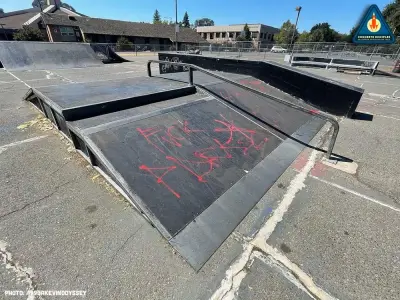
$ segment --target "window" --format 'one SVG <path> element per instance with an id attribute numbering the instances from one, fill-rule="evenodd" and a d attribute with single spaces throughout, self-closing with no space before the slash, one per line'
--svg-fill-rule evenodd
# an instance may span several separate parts
<path id="1" fill-rule="evenodd" d="M 214 33 L 210 33 L 210 37 L 208 38 L 213 39 L 214 39 Z"/>
<path id="2" fill-rule="evenodd" d="M 234 37 L 234 33 L 233 32 L 229 32 L 229 38 L 233 38 Z"/>
<path id="3" fill-rule="evenodd" d="M 73 36 L 75 35 L 74 31 L 72 27 L 60 27 L 60 31 L 62 36 Z"/>
<path id="4" fill-rule="evenodd" d="M 226 38 L 226 32 L 223 32 L 222 34 L 222 38 Z"/>
<path id="5" fill-rule="evenodd" d="M 218 33 L 220 32 L 216 33 L 216 38 L 220 38 L 220 33 Z"/>
<path id="6" fill-rule="evenodd" d="M 207 33 L 203 33 L 203 38 L 206 39 L 207 39 Z"/>
<path id="7" fill-rule="evenodd" d="M 251 35 L 252 38 L 257 38 L 258 37 L 258 33 L 256 32 L 252 32 Z"/>

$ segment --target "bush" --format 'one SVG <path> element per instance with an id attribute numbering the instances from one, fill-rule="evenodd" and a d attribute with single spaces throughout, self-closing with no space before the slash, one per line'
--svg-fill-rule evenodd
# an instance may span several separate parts
<path id="1" fill-rule="evenodd" d="M 38 29 L 33 28 L 29 26 L 24 26 L 24 27 L 16 32 L 13 36 L 14 40 L 21 41 L 44 41 L 45 39 L 41 31 Z"/>
<path id="2" fill-rule="evenodd" d="M 118 51 L 129 50 L 133 50 L 133 43 L 129 41 L 126 37 L 120 37 L 117 41 L 116 46 L 116 50 Z"/>

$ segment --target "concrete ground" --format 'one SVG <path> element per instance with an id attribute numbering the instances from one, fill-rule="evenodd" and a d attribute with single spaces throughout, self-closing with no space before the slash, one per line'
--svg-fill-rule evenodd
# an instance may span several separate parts
<path id="1" fill-rule="evenodd" d="M 87 69 L 17 72 L 0 71 L 0 224 L 0 299 L 34 299 L 27 296 L 6 296 L 7 291 L 77 290 L 86 292 L 86 299 L 364 299 L 400 299 L 400 177 L 398 153 L 400 146 L 400 80 L 381 77 L 361 76 L 337 73 L 330 70 L 307 70 L 329 78 L 362 87 L 366 90 L 358 108 L 360 119 L 340 119 L 340 132 L 334 152 L 355 161 L 347 164 L 327 162 L 319 151 L 306 149 L 268 192 L 200 271 L 196 274 L 156 231 L 111 187 L 31 105 L 21 100 L 30 86 L 42 86 L 140 76 L 145 76 L 145 62 L 150 57 L 137 57 L 134 62 Z M 328 139 L 325 127 L 313 140 L 313 145 L 322 146 Z M 35 299 L 51 299 L 55 297 L 43 295 Z M 71 296 L 63 298 L 79 300 L 83 296 Z"/>

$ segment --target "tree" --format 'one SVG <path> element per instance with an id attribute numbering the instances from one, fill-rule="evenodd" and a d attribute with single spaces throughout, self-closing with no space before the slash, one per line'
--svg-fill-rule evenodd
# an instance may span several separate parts
<path id="1" fill-rule="evenodd" d="M 38 29 L 28 26 L 23 26 L 23 28 L 18 30 L 13 36 L 13 39 L 19 41 L 44 41 L 44 37 L 41 31 Z"/>
<path id="2" fill-rule="evenodd" d="M 244 27 L 244 37 L 246 41 L 251 41 L 252 39 L 250 30 L 248 24 L 246 23 Z"/>
<path id="3" fill-rule="evenodd" d="M 0 10 L 0 14 L 4 14 L 4 11 L 1 7 Z"/>
<path id="4" fill-rule="evenodd" d="M 128 40 L 127 38 L 122 36 L 117 40 L 116 47 L 117 50 L 132 50 L 133 48 L 133 43 Z"/>
<path id="5" fill-rule="evenodd" d="M 36 7 L 40 8 L 39 1 L 42 7 L 43 8 L 47 6 L 47 1 L 45 0 L 34 0 L 32 3 L 32 7 Z M 66 3 L 60 2 L 61 3 L 61 7 L 65 8 L 71 11 L 76 12 L 76 10 L 70 5 Z"/>
<path id="6" fill-rule="evenodd" d="M 194 25 L 196 26 L 194 27 L 205 26 L 214 26 L 214 21 L 211 19 L 207 18 L 204 18 L 196 20 Z"/>
<path id="7" fill-rule="evenodd" d="M 400 0 L 394 0 L 393 2 L 385 6 L 384 11 L 383 9 L 382 14 L 390 27 L 391 27 L 392 30 L 394 35 L 400 35 Z"/>
<path id="8" fill-rule="evenodd" d="M 294 31 L 295 33 L 295 38 L 294 40 L 295 42 L 298 36 L 298 32 L 296 28 L 295 30 L 295 25 L 290 22 L 290 20 L 286 20 L 288 21 L 284 22 L 280 29 L 280 32 L 274 36 L 274 40 L 278 42 L 280 44 L 290 44 L 292 37 Z"/>
<path id="9" fill-rule="evenodd" d="M 153 24 L 160 24 L 161 22 L 161 17 L 157 9 L 156 9 L 153 16 Z"/>
<path id="10" fill-rule="evenodd" d="M 335 38 L 337 37 L 337 32 L 330 28 L 330 24 L 326 23 L 319 23 L 313 26 L 310 31 L 310 41 L 313 42 L 335 42 Z"/>
<path id="11" fill-rule="evenodd" d="M 310 37 L 310 33 L 306 31 L 303 31 L 298 37 L 297 42 L 301 43 L 308 42 L 309 42 Z"/>
<path id="12" fill-rule="evenodd" d="M 190 24 L 189 17 L 187 12 L 185 12 L 182 23 L 182 26 L 186 28 L 190 28 Z"/>

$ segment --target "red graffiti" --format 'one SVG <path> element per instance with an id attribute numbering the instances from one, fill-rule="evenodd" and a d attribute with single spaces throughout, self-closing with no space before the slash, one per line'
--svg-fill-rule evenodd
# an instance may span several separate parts
<path id="1" fill-rule="evenodd" d="M 174 165 L 154 168 L 143 165 L 139 167 L 142 170 L 146 171 L 155 177 L 158 183 L 164 186 L 174 195 L 180 199 L 180 194 L 164 181 L 164 177 L 169 173 L 179 168 L 183 169 L 196 178 L 199 182 L 206 183 L 208 175 L 215 169 L 219 167 L 223 159 L 233 159 L 233 150 L 240 150 L 242 154 L 246 156 L 252 148 L 258 152 L 268 140 L 267 138 L 262 139 L 260 143 L 256 143 L 255 138 L 257 131 L 236 126 L 233 121 L 227 119 L 221 115 L 221 119 L 214 119 L 216 126 L 213 130 L 213 132 L 223 136 L 219 138 L 214 137 L 209 140 L 210 145 L 206 148 L 195 150 L 193 154 L 193 159 L 184 159 L 173 156 L 166 146 L 166 144 L 171 147 L 182 148 L 185 143 L 184 135 L 189 136 L 193 134 L 202 135 L 201 138 L 208 137 L 203 130 L 190 128 L 188 120 L 183 122 L 183 126 L 178 124 L 170 126 L 166 129 L 158 128 L 153 128 L 145 129 L 137 128 L 137 130 L 146 140 L 151 145 L 157 150 L 165 155 L 165 159 Z"/>
<path id="2" fill-rule="evenodd" d="M 141 165 L 138 169 L 146 171 L 153 175 L 157 179 L 157 183 L 164 185 L 168 190 L 178 198 L 180 198 L 180 194 L 174 191 L 163 179 L 163 177 L 173 170 L 176 169 L 176 166 L 173 166 L 161 168 L 150 168 L 145 165 Z M 161 176 L 156 175 L 155 171 L 161 171 L 159 170 L 164 171 L 165 169 L 165 172 L 161 174 Z"/>

